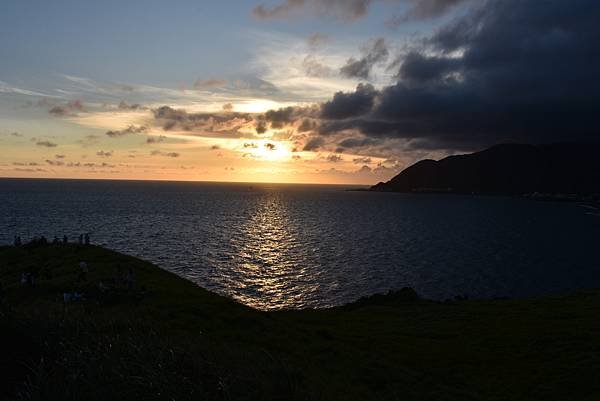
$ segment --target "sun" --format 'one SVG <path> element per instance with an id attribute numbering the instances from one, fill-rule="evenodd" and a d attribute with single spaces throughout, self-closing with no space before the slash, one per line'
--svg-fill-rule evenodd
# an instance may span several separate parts
<path id="1" fill-rule="evenodd" d="M 244 149 L 246 153 L 257 159 L 276 162 L 291 160 L 292 154 L 288 144 L 279 141 L 269 140 L 258 140 L 248 144 L 249 143 L 244 144 Z"/>

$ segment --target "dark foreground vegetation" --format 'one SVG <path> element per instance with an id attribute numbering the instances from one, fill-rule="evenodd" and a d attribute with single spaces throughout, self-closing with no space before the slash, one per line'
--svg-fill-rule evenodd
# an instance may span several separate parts
<path id="1" fill-rule="evenodd" d="M 2 285 L 0 329 L 0 399 L 23 400 L 445 400 L 599 400 L 600 392 L 600 291 L 584 291 L 574 294 L 524 300 L 457 300 L 449 302 L 418 300 L 410 289 L 385 296 L 375 296 L 346 306 L 325 310 L 259 312 L 204 290 L 146 262 L 94 246 L 46 245 L 0 248 L 0 281 Z M 64 302 L 63 292 L 83 294 L 83 299 Z M 33 272 L 34 282 L 21 284 L 22 272 Z M 88 262 L 89 272 L 82 277 L 78 262 Z M 133 283 L 121 280 L 131 267 Z"/>

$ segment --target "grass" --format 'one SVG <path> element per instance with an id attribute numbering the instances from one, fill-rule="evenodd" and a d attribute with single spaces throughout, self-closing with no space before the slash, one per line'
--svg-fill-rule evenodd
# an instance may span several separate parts
<path id="1" fill-rule="evenodd" d="M 144 261 L 95 246 L 0 247 L 0 280 L 5 292 L 0 321 L 0 373 L 4 379 L 0 398 L 27 400 L 102 400 L 125 399 L 164 400 L 563 400 L 600 400 L 600 382 L 595 379 L 600 368 L 600 291 L 588 291 L 536 299 L 438 302 L 414 299 L 410 291 L 364 299 L 356 303 L 333 309 L 267 312 L 256 311 L 208 291 Z M 97 283 L 117 276 L 117 265 L 134 271 L 135 287 L 131 292 L 122 285 L 109 295 L 100 292 Z M 86 293 L 87 301 L 63 304 L 61 293 L 77 288 Z M 38 281 L 35 288 L 19 285 L 22 271 L 37 271 Z M 85 283 L 78 283 L 78 262 L 85 259 L 91 268 Z"/>

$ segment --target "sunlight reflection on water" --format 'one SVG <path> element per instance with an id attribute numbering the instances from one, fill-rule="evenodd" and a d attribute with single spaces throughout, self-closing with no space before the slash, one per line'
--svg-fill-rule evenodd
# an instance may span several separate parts
<path id="1" fill-rule="evenodd" d="M 15 232 L 27 237 L 44 234 L 49 237 L 66 234 L 73 238 L 81 232 L 90 230 L 95 242 L 154 262 L 209 289 L 229 296 L 251 306 L 263 309 L 322 307 L 342 304 L 370 294 L 412 285 L 423 296 L 440 299 L 464 293 L 473 297 L 524 296 L 600 285 L 600 247 L 595 243 L 600 236 L 600 219 L 576 205 L 503 198 L 438 195 L 382 194 L 346 191 L 334 186 L 239 185 L 180 183 L 0 180 L 0 243 L 10 243 Z"/>

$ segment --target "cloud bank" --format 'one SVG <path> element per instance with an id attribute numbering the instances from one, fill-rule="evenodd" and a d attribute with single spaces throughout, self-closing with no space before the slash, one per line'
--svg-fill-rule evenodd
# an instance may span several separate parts
<path id="1" fill-rule="evenodd" d="M 540 8 L 538 3 L 515 0 L 482 2 L 463 16 L 445 25 L 431 36 L 419 42 L 400 60 L 396 83 L 378 90 L 368 85 L 360 84 L 354 92 L 337 94 L 321 107 L 320 135 L 325 138 L 344 133 L 363 145 L 395 140 L 402 140 L 408 149 L 441 149 L 472 150 L 501 142 L 527 142 L 532 143 L 598 139 L 596 110 L 600 108 L 600 80 L 596 77 L 600 67 L 600 29 L 596 23 L 600 12 L 600 3 L 592 0 L 569 1 L 549 0 Z"/>

